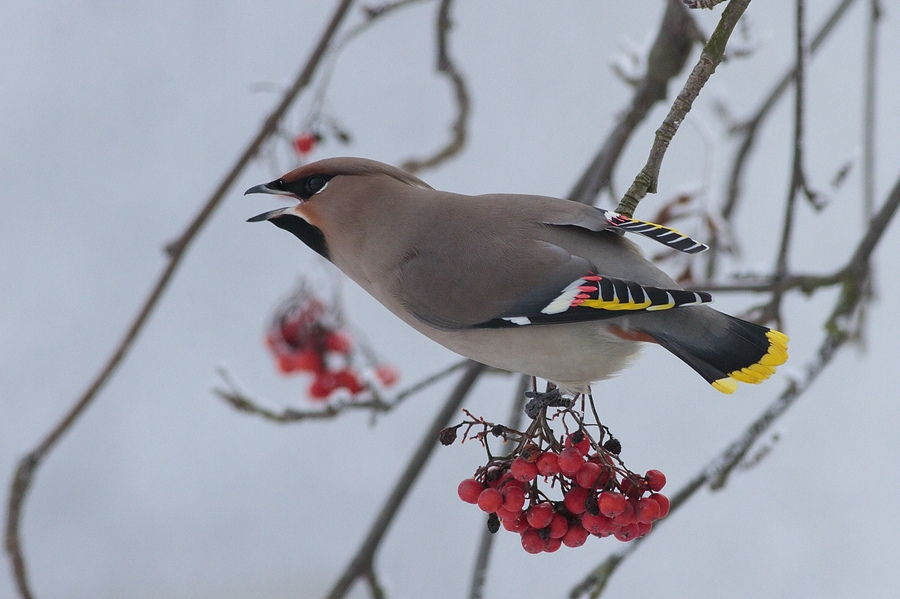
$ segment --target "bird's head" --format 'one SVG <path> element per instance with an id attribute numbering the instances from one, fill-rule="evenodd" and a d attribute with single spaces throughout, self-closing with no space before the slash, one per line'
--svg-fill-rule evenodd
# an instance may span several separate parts
<path id="1" fill-rule="evenodd" d="M 262 193 L 289 197 L 297 201 L 295 205 L 271 210 L 250 218 L 248 222 L 268 221 L 292 233 L 314 250 L 326 258 L 330 258 L 327 241 L 328 229 L 345 224 L 336 221 L 359 210 L 357 202 L 378 200 L 385 185 L 401 184 L 424 189 L 432 189 L 428 185 L 406 172 L 386 164 L 361 158 L 330 158 L 302 166 L 271 182 L 251 187 L 244 194 Z"/>

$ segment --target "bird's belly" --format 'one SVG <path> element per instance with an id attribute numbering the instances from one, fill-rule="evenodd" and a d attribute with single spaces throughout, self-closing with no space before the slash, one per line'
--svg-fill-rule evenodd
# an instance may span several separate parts
<path id="1" fill-rule="evenodd" d="M 588 391 L 589 382 L 610 378 L 629 365 L 639 350 L 639 343 L 616 337 L 603 328 L 593 323 L 544 326 L 527 326 L 496 329 L 473 329 L 462 331 L 445 331 L 424 327 L 415 327 L 425 334 L 454 352 L 497 368 L 547 379 L 559 384 L 572 391 Z"/>

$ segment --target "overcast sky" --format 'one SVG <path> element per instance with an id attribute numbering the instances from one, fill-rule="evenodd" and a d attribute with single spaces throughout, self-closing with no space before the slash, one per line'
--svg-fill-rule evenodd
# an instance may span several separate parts
<path id="1" fill-rule="evenodd" d="M 271 311 L 302 275 L 324 284 L 335 279 L 328 266 L 292 237 L 266 224 L 246 224 L 246 218 L 276 206 L 270 198 L 240 194 L 292 166 L 285 150 L 259 162 L 242 177 L 203 230 L 122 368 L 38 471 L 25 510 L 22 540 L 38 598 L 203 597 L 314 597 L 323 594 L 342 571 L 452 380 L 371 423 L 359 413 L 330 422 L 278 427 L 232 411 L 211 393 L 222 365 L 270 407 L 305 406 L 306 379 L 279 377 L 261 341 Z M 162 247 L 178 235 L 254 133 L 311 51 L 335 2 L 331 0 L 179 3 L 43 2 L 7 4 L 0 24 L 0 463 L 5 489 L 17 459 L 32 448 L 82 392 L 112 351 L 166 262 Z M 895 261 L 900 232 L 894 222 L 876 254 L 878 299 L 870 310 L 865 351 L 845 350 L 778 427 L 780 440 L 759 467 L 736 475 L 722 493 L 700 492 L 629 559 L 608 588 L 609 597 L 805 597 L 892 596 L 900 585 L 898 400 L 895 384 L 900 273 Z M 474 104 L 469 144 L 459 157 L 421 177 L 437 188 L 466 193 L 513 192 L 565 195 L 629 100 L 630 89 L 609 70 L 612 58 L 649 45 L 663 2 L 456 2 L 451 49 L 469 83 Z M 790 362 L 769 382 L 725 398 L 660 348 L 648 348 L 633 369 L 595 387 L 603 419 L 623 442 L 626 462 L 635 470 L 662 469 L 673 493 L 744 428 L 812 360 L 836 292 L 788 299 L 785 330 L 792 337 Z M 447 84 L 433 73 L 433 1 L 401 12 L 353 42 L 341 56 L 327 95 L 328 112 L 353 134 L 353 145 L 324 144 L 312 158 L 351 153 L 393 163 L 439 148 L 454 113 Z M 378 566 L 391 597 L 462 596 L 467 588 L 482 515 L 456 498 L 456 485 L 479 465 L 484 455 L 474 443 L 439 450 L 409 498 L 379 554 Z M 666 197 L 690 189 L 717 206 L 730 153 L 712 101 L 724 102 L 736 116 L 748 115 L 792 58 L 793 3 L 782 0 L 749 7 L 754 55 L 722 65 L 679 133 L 663 168 L 659 197 L 647 198 L 637 214 L 648 218 Z M 813 185 L 825 188 L 841 166 L 860 157 L 862 67 L 867 0 L 859 1 L 809 69 L 806 166 Z M 767 269 L 773 263 L 790 156 L 791 106 L 786 96 L 768 124 L 750 168 L 740 222 L 741 261 L 728 265 L 736 271 Z M 593 539 L 580 549 L 538 556 L 524 554 L 515 535 L 499 534 L 487 596 L 562 596 L 619 542 Z M 800 272 L 831 272 L 848 254 L 862 230 L 858 167 L 821 214 L 800 203 L 794 264 Z M 407 328 L 350 283 L 342 284 L 349 319 L 411 383 L 458 358 Z M 882 200 L 900 174 L 900 41 L 896 2 L 883 2 L 876 199 Z M 506 419 L 513 378 L 484 378 L 467 406 L 490 420 Z M 614 183 L 622 191 L 641 166 L 664 111 L 658 107 L 627 148 Z M 719 296 L 717 308 L 737 313 L 755 304 L 758 296 Z M 809 26 L 817 25 L 835 0 L 808 3 Z M 310 104 L 307 96 L 285 122 L 287 131 L 298 128 Z M 15 596 L 9 568 L 0 566 L 0 597 Z M 720 9 L 699 18 L 710 32 Z"/>

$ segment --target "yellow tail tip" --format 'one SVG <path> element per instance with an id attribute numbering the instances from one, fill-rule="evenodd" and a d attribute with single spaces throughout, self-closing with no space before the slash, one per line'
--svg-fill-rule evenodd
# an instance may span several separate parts
<path id="1" fill-rule="evenodd" d="M 739 382 L 758 384 L 767 379 L 775 372 L 776 367 L 784 363 L 788 358 L 787 346 L 789 339 L 787 335 L 775 330 L 770 330 L 765 334 L 769 341 L 768 351 L 755 363 L 729 373 L 727 377 L 716 380 L 711 383 L 714 388 L 723 393 L 730 394 L 736 390 Z"/>

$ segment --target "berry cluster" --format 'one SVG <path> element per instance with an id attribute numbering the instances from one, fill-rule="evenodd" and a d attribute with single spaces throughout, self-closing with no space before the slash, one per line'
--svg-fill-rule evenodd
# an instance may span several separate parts
<path id="1" fill-rule="evenodd" d="M 316 400 L 327 400 L 334 392 L 343 389 L 353 397 L 369 389 L 369 382 L 354 365 L 356 350 L 351 336 L 341 328 L 340 314 L 335 310 L 327 308 L 324 302 L 302 289 L 278 310 L 266 335 L 266 343 L 275 356 L 278 370 L 283 374 L 307 372 L 313 374 L 313 381 L 308 390 L 309 396 Z M 385 388 L 395 383 L 398 377 L 397 373 L 390 365 L 382 364 L 374 367 L 374 377 Z"/>
<path id="2" fill-rule="evenodd" d="M 493 458 L 476 472 L 475 477 L 464 480 L 458 485 L 458 496 L 465 502 L 475 504 L 489 515 L 488 528 L 494 533 L 501 527 L 520 535 L 523 548 L 529 553 L 554 552 L 562 546 L 577 547 L 582 545 L 590 535 L 601 537 L 612 536 L 623 542 L 648 534 L 654 522 L 668 514 L 669 498 L 658 492 L 665 486 L 666 476 L 658 470 L 649 470 L 642 477 L 626 469 L 619 458 L 620 443 L 611 436 L 601 447 L 582 428 L 560 439 L 545 439 L 547 428 L 533 425 L 525 434 L 479 420 L 464 423 L 485 425 L 485 432 L 473 436 L 484 442 L 487 432 L 520 442 L 517 448 L 506 458 Z M 539 480 L 556 488 L 557 499 L 553 499 L 547 494 L 550 489 L 542 489 Z M 453 426 L 454 434 L 442 436 L 443 441 L 455 439 L 455 430 Z"/>

